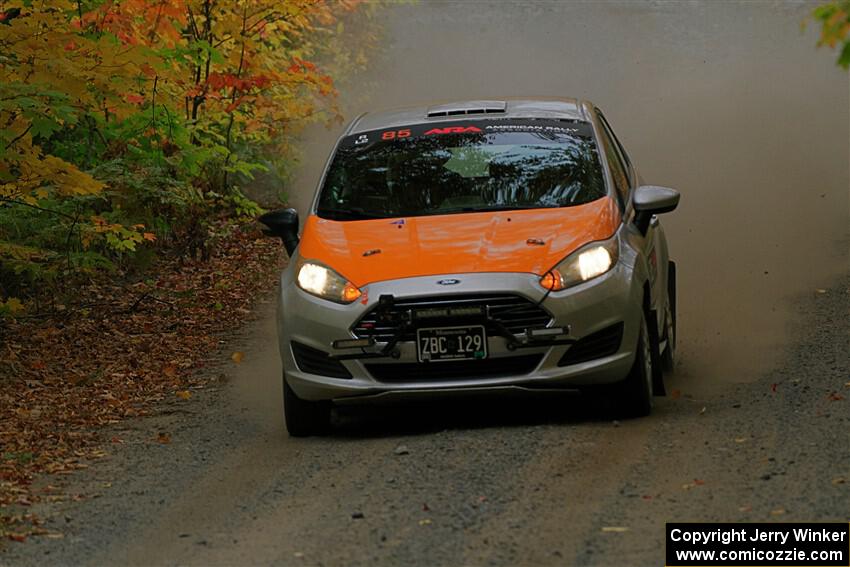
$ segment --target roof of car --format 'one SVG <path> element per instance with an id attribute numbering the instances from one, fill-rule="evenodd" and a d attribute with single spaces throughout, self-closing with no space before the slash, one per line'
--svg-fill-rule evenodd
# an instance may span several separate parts
<path id="1" fill-rule="evenodd" d="M 589 110 L 592 106 L 590 102 L 567 98 L 542 98 L 524 99 L 470 100 L 437 103 L 397 108 L 363 114 L 354 120 L 347 130 L 348 135 L 369 131 L 421 123 L 488 118 L 543 118 L 577 120 L 584 121 L 589 120 Z"/>

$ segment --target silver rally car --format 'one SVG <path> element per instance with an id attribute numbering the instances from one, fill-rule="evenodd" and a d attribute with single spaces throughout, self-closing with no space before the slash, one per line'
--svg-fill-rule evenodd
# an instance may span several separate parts
<path id="1" fill-rule="evenodd" d="M 278 326 L 287 430 L 294 436 L 320 434 L 328 429 L 333 404 L 493 391 L 585 391 L 609 398 L 621 416 L 643 416 L 651 412 L 653 395 L 663 394 L 662 369 L 672 369 L 676 330 L 675 268 L 657 215 L 676 209 L 680 194 L 669 188 L 645 185 L 602 112 L 590 102 L 567 99 L 469 101 L 364 114 L 351 122 L 328 162 L 302 228 L 294 209 L 275 210 L 260 217 L 268 234 L 281 238 L 291 259 L 280 280 Z"/>

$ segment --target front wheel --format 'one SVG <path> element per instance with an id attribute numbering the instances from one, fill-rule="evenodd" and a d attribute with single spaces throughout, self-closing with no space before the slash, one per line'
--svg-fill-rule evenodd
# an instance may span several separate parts
<path id="1" fill-rule="evenodd" d="M 641 417 L 649 415 L 652 409 L 653 387 L 653 368 L 652 343 L 645 312 L 641 310 L 640 328 L 634 363 L 625 380 L 618 385 L 614 394 L 617 413 L 623 417 Z"/>
<path id="2" fill-rule="evenodd" d="M 298 397 L 288 384 L 284 375 L 283 380 L 283 394 L 285 425 L 290 436 L 301 437 L 326 434 L 330 427 L 331 407 L 329 402 L 319 402 L 304 400 Z"/>

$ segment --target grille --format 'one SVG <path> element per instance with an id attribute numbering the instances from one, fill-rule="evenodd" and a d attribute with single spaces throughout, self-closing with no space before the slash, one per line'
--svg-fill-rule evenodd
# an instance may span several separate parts
<path id="1" fill-rule="evenodd" d="M 366 368 L 375 379 L 384 382 L 402 383 L 422 380 L 431 381 L 443 381 L 463 379 L 492 378 L 528 374 L 534 370 L 542 360 L 543 354 L 526 355 L 478 360 L 423 363 L 374 364 L 365 364 Z"/>
<path id="2" fill-rule="evenodd" d="M 350 379 L 352 376 L 344 366 L 338 361 L 330 358 L 328 354 L 322 351 L 302 344 L 295 341 L 291 341 L 291 346 L 295 361 L 298 367 L 302 372 L 336 378 Z"/>
<path id="3" fill-rule="evenodd" d="M 623 334 L 624 324 L 620 322 L 584 337 L 571 346 L 559 361 L 558 366 L 565 366 L 593 360 L 614 354 L 619 350 Z"/>
<path id="4" fill-rule="evenodd" d="M 390 320 L 395 321 L 408 318 L 411 311 L 420 309 L 470 307 L 486 307 L 490 317 L 500 322 L 512 333 L 521 333 L 527 328 L 539 329 L 547 326 L 552 318 L 550 314 L 530 300 L 510 294 L 476 294 L 417 298 L 396 300 L 390 312 Z M 387 342 L 397 333 L 397 324 L 378 320 L 377 311 L 373 309 L 361 319 L 352 330 L 358 338 L 372 338 L 380 342 Z M 428 327 L 459 323 L 459 317 L 451 321 L 420 321 L 420 326 Z M 415 330 L 411 330 L 400 338 L 405 341 L 415 341 Z M 487 325 L 488 334 L 494 334 L 496 330 Z"/>

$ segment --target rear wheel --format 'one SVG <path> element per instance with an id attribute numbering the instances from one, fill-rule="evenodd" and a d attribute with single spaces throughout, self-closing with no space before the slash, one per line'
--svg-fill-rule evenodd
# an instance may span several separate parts
<path id="1" fill-rule="evenodd" d="M 641 314 L 639 335 L 637 343 L 635 360 L 631 369 L 625 380 L 618 385 L 614 394 L 617 414 L 623 417 L 642 417 L 650 414 L 652 409 L 653 385 L 653 366 L 654 358 L 652 354 L 653 347 L 645 313 L 642 309 Z"/>
<path id="2" fill-rule="evenodd" d="M 677 330 L 676 307 L 676 265 L 672 260 L 669 264 L 667 297 L 665 313 L 665 322 L 664 335 L 662 338 L 665 342 L 665 348 L 661 356 L 661 367 L 666 372 L 671 372 L 674 367 Z"/>
<path id="3" fill-rule="evenodd" d="M 329 402 L 319 402 L 304 400 L 298 397 L 288 384 L 284 375 L 283 382 L 284 414 L 286 427 L 289 434 L 294 437 L 302 437 L 326 434 L 330 427 L 331 407 Z"/>

